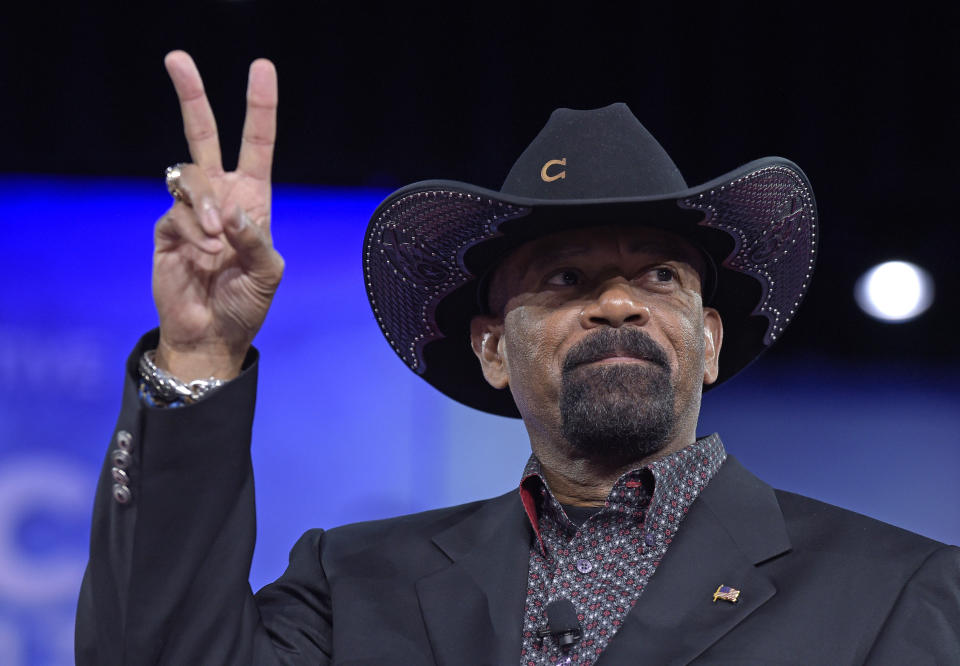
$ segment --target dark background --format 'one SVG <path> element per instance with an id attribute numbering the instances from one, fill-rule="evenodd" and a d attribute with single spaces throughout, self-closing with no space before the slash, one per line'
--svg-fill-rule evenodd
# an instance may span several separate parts
<path id="1" fill-rule="evenodd" d="M 691 185 L 705 182 L 757 157 L 780 154 L 800 164 L 813 182 L 821 213 L 821 258 L 806 304 L 766 359 L 707 396 L 698 432 L 720 431 L 731 452 L 771 485 L 834 503 L 949 543 L 960 543 L 960 415 L 957 384 L 956 243 L 958 9 L 899 3 L 894 11 L 792 3 L 624 4 L 400 5 L 200 1 L 133 4 L 108 10 L 76 4 L 17 3 L 0 17 L 0 560 L 0 665 L 72 664 L 73 616 L 87 549 L 93 491 L 118 406 L 122 363 L 137 336 L 157 323 L 149 293 L 152 220 L 170 203 L 161 178 L 166 165 L 187 159 L 176 99 L 161 63 L 164 53 L 178 47 L 193 53 L 205 78 L 228 156 L 237 154 L 248 63 L 257 56 L 271 57 L 279 66 L 281 103 L 275 173 L 278 183 L 372 189 L 331 191 L 286 185 L 276 189 L 274 232 L 288 268 L 257 346 L 263 351 L 252 454 L 257 477 L 258 539 L 250 579 L 255 589 L 283 571 L 289 547 L 304 530 L 432 508 L 496 495 L 514 486 L 529 451 L 521 422 L 484 415 L 449 401 L 406 369 L 384 342 L 364 298 L 359 255 L 365 220 L 389 189 L 425 178 L 453 178 L 497 188 L 516 157 L 558 106 L 589 108 L 624 100 L 671 154 Z M 912 323 L 883 325 L 860 313 L 851 296 L 855 280 L 870 265 L 893 258 L 911 259 L 932 273 L 938 289 L 933 308 Z"/>
<path id="2" fill-rule="evenodd" d="M 164 166 L 187 158 L 175 97 L 162 66 L 163 53 L 179 47 L 192 52 L 206 80 L 227 157 L 236 154 L 242 120 L 247 63 L 265 55 L 279 66 L 281 99 L 275 173 L 276 182 L 391 188 L 425 178 L 452 178 L 498 188 L 511 164 L 556 107 L 590 108 L 624 100 L 671 154 L 690 184 L 704 182 L 761 155 L 783 155 L 802 165 L 815 187 L 822 223 L 820 263 L 805 307 L 772 355 L 826 354 L 899 363 L 957 362 L 953 304 L 958 283 L 954 244 L 958 144 L 956 91 L 958 19 L 955 6 L 900 3 L 893 14 L 864 3 L 863 9 L 783 3 L 646 4 L 554 3 L 398 5 L 392 4 L 227 2 L 159 3 L 106 10 L 70 4 L 27 6 L 31 18 L 6 16 L 2 27 L 4 172 L 161 177 Z M 933 274 L 938 294 L 931 311 L 912 323 L 892 325 L 869 320 L 852 303 L 853 282 L 869 266 L 894 257 L 914 261 Z"/>

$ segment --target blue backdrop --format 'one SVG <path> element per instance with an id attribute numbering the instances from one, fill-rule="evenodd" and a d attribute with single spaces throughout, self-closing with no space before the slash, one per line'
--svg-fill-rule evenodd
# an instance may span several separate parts
<path id="1" fill-rule="evenodd" d="M 0 188 L 3 239 L 0 243 L 0 574 L 0 664 L 72 664 L 73 613 L 86 554 L 93 490 L 119 405 L 124 358 L 141 333 L 157 324 L 149 289 L 153 222 L 170 203 L 162 182 L 7 178 Z M 408 371 L 384 342 L 367 306 L 360 273 L 360 245 L 368 216 L 386 192 L 277 187 L 274 214 L 275 243 L 288 262 L 286 275 L 257 344 L 263 354 L 253 454 L 257 480 L 259 538 L 250 579 L 255 589 L 281 573 L 290 547 L 303 530 L 430 508 L 500 494 L 515 484 L 529 450 L 520 422 L 489 416 L 450 402 Z M 772 358 L 751 366 L 741 377 L 705 397 L 700 433 L 720 431 L 729 450 L 771 484 L 838 504 L 944 541 L 960 543 L 960 415 L 955 367 L 851 365 L 837 360 L 806 358 L 786 363 Z"/>

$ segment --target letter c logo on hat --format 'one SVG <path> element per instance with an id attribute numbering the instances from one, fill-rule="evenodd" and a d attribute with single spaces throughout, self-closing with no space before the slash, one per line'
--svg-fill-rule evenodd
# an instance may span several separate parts
<path id="1" fill-rule="evenodd" d="M 553 175 L 548 175 L 547 171 L 552 166 L 557 165 L 566 166 L 566 158 L 556 159 L 547 161 L 543 166 L 540 173 L 541 179 L 545 182 L 551 182 L 560 179 L 564 179 L 566 174 L 565 170 L 559 172 Z"/>

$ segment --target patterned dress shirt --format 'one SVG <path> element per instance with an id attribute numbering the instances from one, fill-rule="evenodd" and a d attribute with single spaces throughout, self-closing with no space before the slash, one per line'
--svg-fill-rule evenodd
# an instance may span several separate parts
<path id="1" fill-rule="evenodd" d="M 536 537 L 531 546 L 521 654 L 521 666 L 568 664 L 584 666 L 594 663 L 611 640 L 642 593 L 675 536 L 690 506 L 727 458 L 720 438 L 715 434 L 700 439 L 688 447 L 620 477 L 614 485 L 603 507 L 579 525 L 571 521 L 548 487 L 537 458 L 532 455 L 524 471 L 519 491 Z M 563 597 L 573 603 L 583 636 L 571 646 L 561 648 L 553 636 L 540 634 L 548 629 L 546 606 Z"/>

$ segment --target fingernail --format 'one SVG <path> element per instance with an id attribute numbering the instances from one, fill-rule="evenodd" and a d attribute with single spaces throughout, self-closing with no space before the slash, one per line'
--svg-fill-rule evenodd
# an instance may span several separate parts
<path id="1" fill-rule="evenodd" d="M 240 231 L 244 229 L 250 220 L 245 211 L 238 206 L 234 215 L 231 219 L 230 222 L 234 231 Z"/>
<path id="2" fill-rule="evenodd" d="M 209 253 L 217 253 L 221 251 L 224 246 L 222 241 L 218 238 L 207 238 L 200 242 L 201 249 Z"/>
<path id="3" fill-rule="evenodd" d="M 222 230 L 222 223 L 219 212 L 215 204 L 209 200 L 205 200 L 202 205 L 202 221 L 205 231 L 211 235 L 218 235 Z"/>

